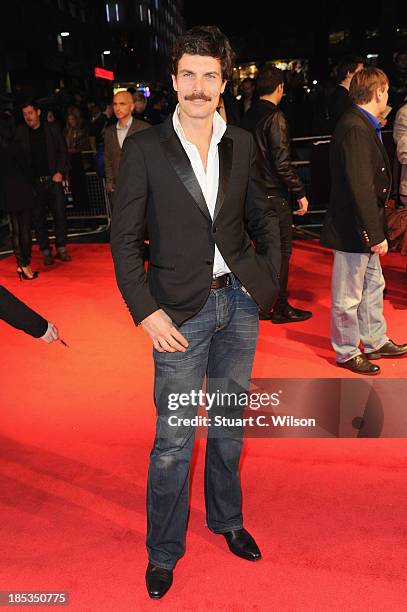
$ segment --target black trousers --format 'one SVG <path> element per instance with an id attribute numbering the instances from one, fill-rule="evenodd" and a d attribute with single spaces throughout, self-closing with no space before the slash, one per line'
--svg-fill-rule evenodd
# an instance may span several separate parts
<path id="1" fill-rule="evenodd" d="M 280 237 L 281 247 L 280 285 L 280 291 L 274 310 L 282 308 L 288 304 L 288 284 L 289 266 L 292 249 L 292 242 L 293 234 L 292 223 L 293 221 L 291 208 L 287 199 L 281 198 L 276 198 L 273 204 L 279 218 Z"/>
<path id="2" fill-rule="evenodd" d="M 32 217 L 38 243 L 42 251 L 51 249 L 48 235 L 47 220 L 48 209 L 51 210 L 54 222 L 55 232 L 55 243 L 57 248 L 66 246 L 67 238 L 66 203 L 64 194 L 62 184 L 51 180 L 36 184 L 36 191 L 37 193 L 36 202 L 32 212 Z"/>
<path id="3" fill-rule="evenodd" d="M 29 209 L 10 212 L 11 229 L 12 247 L 19 267 L 23 266 L 24 267 L 29 266 L 31 258 L 32 243 L 31 228 L 31 210 Z"/>

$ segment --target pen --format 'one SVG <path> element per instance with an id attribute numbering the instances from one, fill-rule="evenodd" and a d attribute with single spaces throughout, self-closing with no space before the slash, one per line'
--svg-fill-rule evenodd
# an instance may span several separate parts
<path id="1" fill-rule="evenodd" d="M 63 339 L 59 338 L 58 339 L 64 346 L 69 348 L 69 346 Z"/>

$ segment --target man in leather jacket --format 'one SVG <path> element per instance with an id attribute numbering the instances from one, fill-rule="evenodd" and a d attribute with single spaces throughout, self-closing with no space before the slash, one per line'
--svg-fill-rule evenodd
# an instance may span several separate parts
<path id="1" fill-rule="evenodd" d="M 271 319 L 273 323 L 287 323 L 303 321 L 311 317 L 312 312 L 292 307 L 288 301 L 287 293 L 289 262 L 292 250 L 292 212 L 289 203 L 289 192 L 293 193 L 298 203 L 299 207 L 297 214 L 304 215 L 308 208 L 308 201 L 305 195 L 305 189 L 293 166 L 290 155 L 290 140 L 287 123 L 284 114 L 278 107 L 284 93 L 284 76 L 282 71 L 273 65 L 267 65 L 259 70 L 257 84 L 259 99 L 247 112 L 242 119 L 241 127 L 252 132 L 258 146 L 264 182 L 268 198 L 272 199 L 274 208 L 278 214 L 280 230 L 281 248 L 280 293 L 271 316 L 266 313 L 260 313 L 260 319 Z"/>

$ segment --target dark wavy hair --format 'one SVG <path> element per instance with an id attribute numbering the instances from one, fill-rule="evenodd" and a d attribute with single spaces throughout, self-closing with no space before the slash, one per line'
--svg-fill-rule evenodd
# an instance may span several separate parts
<path id="1" fill-rule="evenodd" d="M 232 76 L 233 65 L 235 56 L 228 39 L 216 26 L 195 26 L 177 38 L 173 46 L 171 62 L 171 74 L 177 75 L 179 61 L 184 54 L 207 56 L 213 57 L 221 61 L 222 80 L 230 80 Z"/>

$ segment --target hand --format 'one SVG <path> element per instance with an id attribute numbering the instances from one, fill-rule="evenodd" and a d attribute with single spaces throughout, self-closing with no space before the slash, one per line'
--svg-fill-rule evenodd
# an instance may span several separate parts
<path id="1" fill-rule="evenodd" d="M 55 325 L 50 322 L 48 322 L 48 328 L 45 334 L 40 338 L 48 344 L 58 340 L 58 331 Z"/>
<path id="2" fill-rule="evenodd" d="M 188 346 L 188 342 L 181 333 L 177 330 L 169 316 L 161 309 L 159 309 L 144 319 L 141 323 L 144 330 L 148 333 L 152 340 L 155 349 L 159 352 L 174 352 L 176 351 L 185 352 Z"/>
<path id="3" fill-rule="evenodd" d="M 378 244 L 371 247 L 371 251 L 380 255 L 385 255 L 388 251 L 388 243 L 386 239 L 384 241 Z"/>
<path id="4" fill-rule="evenodd" d="M 58 183 L 62 182 L 63 178 L 63 176 L 60 172 L 56 172 L 52 177 L 52 181 Z"/>
<path id="5" fill-rule="evenodd" d="M 299 204 L 299 208 L 296 212 L 297 215 L 302 216 L 306 214 L 308 209 L 309 204 L 307 199 L 304 195 L 304 197 L 297 200 L 298 206 Z"/>
<path id="6" fill-rule="evenodd" d="M 380 127 L 383 129 L 386 125 L 387 123 L 387 119 L 381 116 L 378 118 L 380 123 Z"/>
<path id="7" fill-rule="evenodd" d="M 114 188 L 113 183 L 106 183 L 106 190 L 108 193 L 112 193 L 114 190 Z"/>

